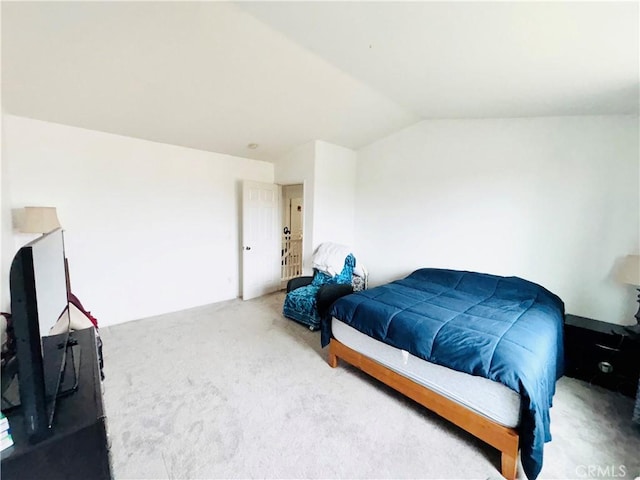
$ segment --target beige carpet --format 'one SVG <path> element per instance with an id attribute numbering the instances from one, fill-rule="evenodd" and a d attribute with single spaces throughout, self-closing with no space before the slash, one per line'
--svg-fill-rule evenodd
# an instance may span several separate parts
<path id="1" fill-rule="evenodd" d="M 281 316 L 282 292 L 251 301 L 235 300 L 101 329 L 105 360 L 105 399 L 115 479 L 147 478 L 170 479 L 206 478 L 499 478 L 499 452 L 344 363 L 331 370 L 319 345 L 319 335 Z M 540 478 L 634 478 L 640 476 L 640 429 L 630 421 L 633 407 L 632 399 L 565 377 L 559 381 L 551 423 L 554 440 L 545 446 L 545 463 Z"/>

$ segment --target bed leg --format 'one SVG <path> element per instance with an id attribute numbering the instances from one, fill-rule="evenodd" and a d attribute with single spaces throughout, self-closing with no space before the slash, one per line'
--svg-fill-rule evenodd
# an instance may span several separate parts
<path id="1" fill-rule="evenodd" d="M 515 455 L 504 452 L 501 453 L 501 472 L 504 477 L 508 480 L 515 480 L 517 473 L 517 449 Z"/>
<path id="2" fill-rule="evenodd" d="M 330 352 L 329 351 L 327 362 L 328 360 L 328 364 L 333 368 L 336 368 L 338 365 L 338 357 Z"/>
<path id="3" fill-rule="evenodd" d="M 328 355 L 327 360 L 330 367 L 335 368 L 338 366 L 338 358 L 333 351 L 333 344 L 331 343 L 329 344 Z"/>

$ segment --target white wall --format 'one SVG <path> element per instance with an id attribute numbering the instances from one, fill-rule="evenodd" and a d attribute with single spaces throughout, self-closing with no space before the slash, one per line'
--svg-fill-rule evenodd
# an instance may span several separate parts
<path id="1" fill-rule="evenodd" d="M 314 182 L 315 142 L 311 141 L 297 147 L 275 162 L 274 171 L 275 182 L 282 185 L 303 184 L 304 191 L 303 204 L 303 271 L 306 276 L 312 273 L 312 265 L 311 260 L 313 249 L 314 201 Z"/>
<path id="2" fill-rule="evenodd" d="M 367 261 L 372 283 L 377 284 L 401 277 L 420 267 L 428 266 L 481 271 L 503 275 L 517 275 L 541 284 L 558 294 L 565 301 L 567 312 L 617 323 L 631 323 L 637 307 L 632 288 L 616 284 L 611 275 L 614 263 L 619 257 L 639 251 L 639 125 L 637 116 L 613 116 L 609 117 L 568 117 L 527 119 L 424 121 L 368 146 L 358 151 L 355 235 L 358 249 Z"/>
<path id="3" fill-rule="evenodd" d="M 240 247 L 239 243 L 241 184 L 242 179 L 273 182 L 273 165 L 269 163 L 141 140 L 12 116 L 4 116 L 3 163 L 7 170 L 11 208 L 17 209 L 27 205 L 56 206 L 65 234 L 72 289 L 103 325 L 107 325 L 234 298 L 239 294 Z M 10 259 L 4 256 L 2 277 L 7 278 Z M 23 235 L 16 235 L 13 251 L 27 240 Z"/>
<path id="4" fill-rule="evenodd" d="M 275 182 L 283 185 L 299 183 L 304 183 L 304 208 L 303 269 L 305 274 L 312 274 L 312 253 L 321 242 L 330 241 L 350 245 L 354 245 L 355 181 L 357 158 L 357 153 L 353 150 L 326 142 L 316 140 L 297 147 L 275 163 Z"/>
<path id="5" fill-rule="evenodd" d="M 0 272 L 2 272 L 0 283 L 0 311 L 10 311 L 9 275 L 4 273 L 8 271 L 10 265 L 6 265 L 7 261 L 6 259 L 13 254 L 13 244 L 11 236 L 11 213 L 8 184 L 8 177 L 7 170 L 8 162 L 4 160 L 5 154 L 5 142 L 2 142 L 0 153 Z M 4 123 L 2 120 L 3 116 L 0 114 L 0 132 L 4 132 Z"/>
<path id="6" fill-rule="evenodd" d="M 355 195 L 357 158 L 357 153 L 353 150 L 322 141 L 316 141 L 314 206 L 314 248 L 326 241 L 330 241 L 354 247 Z"/>
<path id="7" fill-rule="evenodd" d="M 0 153 L 0 270 L 1 274 L 0 283 L 0 311 L 10 312 L 9 267 L 15 251 L 14 242 L 11 230 L 12 226 L 12 214 L 10 196 L 8 164 L 6 157 L 6 142 L 2 141 Z M 5 124 L 4 119 L 4 115 L 0 115 L 0 130 L 4 139 Z"/>

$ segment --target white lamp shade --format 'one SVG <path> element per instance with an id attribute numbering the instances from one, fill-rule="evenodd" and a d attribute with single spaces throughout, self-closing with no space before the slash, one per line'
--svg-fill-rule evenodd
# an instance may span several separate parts
<path id="1" fill-rule="evenodd" d="M 24 233 L 47 233 L 55 229 L 60 227 L 60 225 L 55 207 L 25 207 L 22 225 L 20 231 Z"/>
<path id="2" fill-rule="evenodd" d="M 623 283 L 638 286 L 640 285 L 640 255 L 628 255 L 623 260 L 617 273 L 617 280 Z"/>

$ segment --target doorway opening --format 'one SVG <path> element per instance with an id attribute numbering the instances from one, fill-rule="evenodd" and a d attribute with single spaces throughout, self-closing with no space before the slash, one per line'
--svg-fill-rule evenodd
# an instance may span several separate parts
<path id="1" fill-rule="evenodd" d="M 281 281 L 284 286 L 288 280 L 302 275 L 302 263 L 303 255 L 302 248 L 303 242 L 304 206 L 303 201 L 304 195 L 303 184 L 290 185 L 282 186 L 282 204 L 283 208 L 282 215 L 283 222 L 282 229 L 281 262 Z"/>

